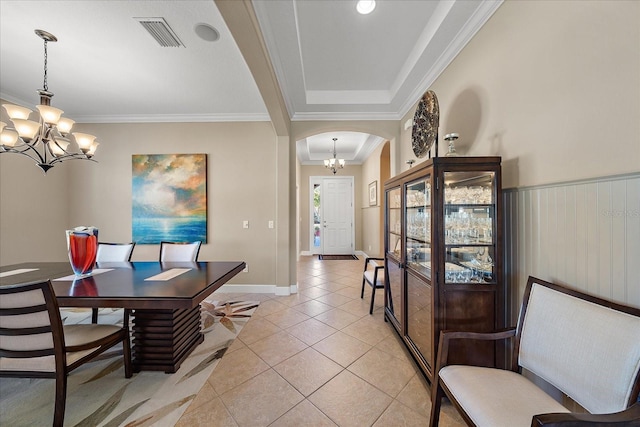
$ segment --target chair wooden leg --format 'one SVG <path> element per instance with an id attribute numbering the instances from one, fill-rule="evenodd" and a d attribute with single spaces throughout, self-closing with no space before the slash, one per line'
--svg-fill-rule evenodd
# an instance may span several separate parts
<path id="1" fill-rule="evenodd" d="M 375 295 L 376 287 L 374 286 L 372 286 L 372 294 L 371 298 L 370 311 L 369 313 L 372 314 L 374 306 Z"/>
<path id="2" fill-rule="evenodd" d="M 97 324 L 98 320 L 98 308 L 92 308 L 92 322 L 93 324 Z"/>
<path id="3" fill-rule="evenodd" d="M 364 295 L 365 283 L 365 279 L 363 278 L 362 282 L 361 295 L 361 299 L 362 299 Z"/>
<path id="4" fill-rule="evenodd" d="M 125 378 L 131 378 L 133 373 L 131 353 L 131 346 L 130 341 L 128 338 L 123 341 L 123 354 L 124 360 Z"/>
<path id="5" fill-rule="evenodd" d="M 441 401 L 444 396 L 444 392 L 442 388 L 438 383 L 438 378 L 434 378 L 434 384 L 432 387 L 432 400 L 431 415 L 430 420 L 429 427 L 438 427 L 439 423 L 439 418 L 441 407 Z"/>
<path id="6" fill-rule="evenodd" d="M 64 419 L 66 403 L 67 376 L 65 372 L 56 372 L 56 388 L 55 395 L 54 414 L 53 427 L 62 427 L 64 423 Z"/>

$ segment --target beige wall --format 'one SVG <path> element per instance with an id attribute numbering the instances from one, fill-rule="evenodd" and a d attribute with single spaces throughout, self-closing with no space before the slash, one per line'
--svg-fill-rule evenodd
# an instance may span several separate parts
<path id="1" fill-rule="evenodd" d="M 208 243 L 202 246 L 199 260 L 242 260 L 248 263 L 249 272 L 236 276 L 235 283 L 276 284 L 276 229 L 268 229 L 268 220 L 276 220 L 276 138 L 269 122 L 235 123 L 107 124 L 82 125 L 77 128 L 96 134 L 102 142 L 96 156 L 99 163 L 75 161 L 56 166 L 45 181 L 34 165 L 23 161 L 27 166 L 11 171 L 16 156 L 4 156 L 0 159 L 2 202 L 2 248 L 0 254 L 4 265 L 25 260 L 66 260 L 64 228 L 77 225 L 93 225 L 99 227 L 101 241 L 131 241 L 131 154 L 206 153 L 208 163 Z M 32 185 L 44 185 L 40 197 L 47 196 L 42 201 L 22 198 L 9 182 Z M 158 245 L 137 245 L 133 260 L 155 260 L 158 256 Z M 13 223 L 11 216 L 28 215 L 37 209 L 40 219 L 34 223 L 34 232 L 24 219 Z M 16 224 L 26 228 L 31 238 L 20 239 L 20 234 L 13 230 Z M 46 245 L 34 248 L 33 241 L 46 240 Z M 249 220 L 250 229 L 242 229 L 242 220 Z M 57 196 L 61 199 L 50 205 L 47 200 Z M 44 239 L 36 239 L 37 234 L 46 232 Z M 57 231 L 60 237 L 54 239 L 50 234 Z M 21 241 L 30 242 L 22 247 Z M 17 200 L 21 206 L 13 206 Z M 59 173 L 61 179 L 54 180 Z"/>
<path id="2" fill-rule="evenodd" d="M 505 188 L 536 185 L 620 174 L 640 170 L 640 40 L 640 1 L 506 1 L 430 88 L 437 94 L 440 108 L 440 155 L 446 153 L 444 134 L 452 132 L 461 133 L 457 145 L 459 153 L 471 155 L 502 155 Z M 401 135 L 401 167 L 406 170 L 405 160 L 414 157 L 411 149 L 409 129 Z M 414 116 L 414 108 L 403 118 L 402 123 Z"/>
<path id="3" fill-rule="evenodd" d="M 31 260 L 42 261 L 55 261 L 66 260 L 66 242 L 65 231 L 70 225 L 68 218 L 70 193 L 66 190 L 70 170 L 63 166 L 56 166 L 45 175 L 34 162 L 23 156 L 5 154 L 0 156 L 0 266 Z M 10 123 L 3 107 L 0 112 L 1 122 Z"/>
<path id="4" fill-rule="evenodd" d="M 389 178 L 389 142 L 387 141 L 378 146 L 376 149 L 362 165 L 362 171 L 363 191 L 361 195 L 362 199 L 362 251 L 371 256 L 382 257 L 384 250 L 384 242 L 382 236 L 382 227 L 384 220 L 383 210 L 384 202 L 384 181 Z M 369 185 L 376 180 L 377 192 L 377 205 L 370 206 L 369 195 Z"/>

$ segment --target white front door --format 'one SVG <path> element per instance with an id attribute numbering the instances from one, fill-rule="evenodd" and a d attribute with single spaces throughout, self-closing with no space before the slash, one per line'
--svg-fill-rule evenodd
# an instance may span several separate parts
<path id="1" fill-rule="evenodd" d="M 353 254 L 354 250 L 353 239 L 354 241 L 354 233 L 353 222 L 354 218 L 353 195 L 353 177 L 346 177 L 342 178 L 334 177 L 331 177 L 322 179 L 322 194 L 321 207 L 322 215 L 321 222 L 323 234 L 322 245 L 322 254 Z"/>

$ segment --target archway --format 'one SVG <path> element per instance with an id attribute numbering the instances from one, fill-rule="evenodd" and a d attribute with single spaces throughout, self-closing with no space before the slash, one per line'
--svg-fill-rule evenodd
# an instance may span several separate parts
<path id="1" fill-rule="evenodd" d="M 397 122 L 316 122 L 292 122 L 292 142 L 299 146 L 299 141 L 319 135 L 325 135 L 330 142 L 329 133 L 353 132 L 371 136 L 378 139 L 377 145 L 369 153 L 367 159 L 362 159 L 356 164 L 347 164 L 344 169 L 339 170 L 338 174 L 354 177 L 355 211 L 355 251 L 369 255 L 381 255 L 383 251 L 382 245 L 383 209 L 382 189 L 384 181 L 392 175 L 395 154 L 394 145 L 399 138 L 396 134 L 399 130 Z M 312 160 L 305 157 L 304 163 L 296 152 L 296 190 L 297 256 L 312 254 L 313 234 L 312 211 L 309 204 L 313 193 L 309 189 L 309 176 L 333 175 L 331 171 L 325 168 L 321 159 L 316 158 Z M 369 188 L 374 182 L 377 189 L 376 204 L 370 205 Z M 326 151 L 327 158 L 332 157 Z"/>

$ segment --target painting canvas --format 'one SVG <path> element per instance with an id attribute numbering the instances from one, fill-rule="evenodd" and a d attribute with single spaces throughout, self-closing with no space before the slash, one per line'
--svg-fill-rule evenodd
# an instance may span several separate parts
<path id="1" fill-rule="evenodd" d="M 157 244 L 162 241 L 181 242 L 201 241 L 206 244 L 207 228 L 207 207 L 206 154 L 155 154 L 151 155 L 132 155 L 132 240 L 138 244 Z"/>

